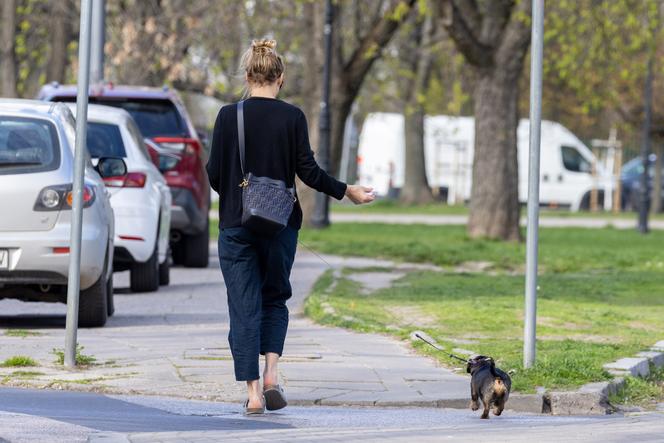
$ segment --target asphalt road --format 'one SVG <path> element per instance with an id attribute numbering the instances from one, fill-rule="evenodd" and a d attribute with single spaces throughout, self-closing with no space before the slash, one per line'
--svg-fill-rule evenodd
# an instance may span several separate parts
<path id="1" fill-rule="evenodd" d="M 419 408 L 393 409 L 368 408 L 294 407 L 259 418 L 244 418 L 235 405 L 154 397 L 126 396 L 106 396 L 97 394 L 43 390 L 4 389 L 0 389 L 0 438 L 12 442 L 42 441 L 47 442 L 94 442 L 261 441 L 472 441 L 512 442 L 516 441 L 557 442 L 662 442 L 664 434 L 664 414 L 653 413 L 625 416 L 585 417 L 558 417 L 517 414 L 509 414 L 486 421 L 478 419 L 478 414 L 468 411 Z"/>

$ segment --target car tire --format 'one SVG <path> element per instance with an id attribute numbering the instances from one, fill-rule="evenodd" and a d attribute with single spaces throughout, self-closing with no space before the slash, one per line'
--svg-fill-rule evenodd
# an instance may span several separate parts
<path id="1" fill-rule="evenodd" d="M 209 261 L 209 219 L 206 220 L 205 228 L 200 234 L 183 237 L 184 256 L 184 266 L 192 268 L 204 268 L 208 267 Z"/>
<path id="2" fill-rule="evenodd" d="M 173 265 L 183 265 L 185 261 L 185 250 L 184 246 L 185 240 L 184 236 L 181 236 L 177 242 L 171 242 L 171 252 L 173 261 Z"/>
<path id="3" fill-rule="evenodd" d="M 168 286 L 170 282 L 170 261 L 169 252 L 167 251 L 166 257 L 163 263 L 159 265 L 159 286 Z"/>
<path id="4" fill-rule="evenodd" d="M 137 262 L 132 264 L 130 272 L 130 288 L 132 292 L 152 292 L 158 290 L 159 286 L 159 268 L 158 257 L 157 240 L 156 240 L 153 252 L 149 259 L 143 263 Z"/>
<path id="5" fill-rule="evenodd" d="M 113 316 L 115 311 L 114 302 L 114 292 L 113 277 L 112 273 L 108 280 L 107 287 L 107 316 L 109 317 Z"/>
<path id="6" fill-rule="evenodd" d="M 100 327 L 105 325 L 108 317 L 108 296 L 107 292 L 108 288 L 108 280 L 113 280 L 111 275 L 106 280 L 106 274 L 102 273 L 98 280 L 88 289 L 80 291 L 79 304 L 79 314 L 78 323 L 79 327 Z"/>

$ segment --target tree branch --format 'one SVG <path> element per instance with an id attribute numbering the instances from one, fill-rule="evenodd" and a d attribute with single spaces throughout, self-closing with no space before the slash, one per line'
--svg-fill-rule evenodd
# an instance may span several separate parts
<path id="1" fill-rule="evenodd" d="M 477 28 L 480 32 L 480 41 L 489 43 L 498 41 L 509 19 L 515 3 L 515 0 L 492 0 L 486 3 L 486 10 L 483 15 L 484 19 L 481 25 L 481 29 Z"/>
<path id="2" fill-rule="evenodd" d="M 506 26 L 501 40 L 495 56 L 496 64 L 502 65 L 509 70 L 517 69 L 520 70 L 522 66 L 521 62 L 527 51 L 530 44 L 531 32 L 532 6 L 530 0 L 519 0 L 518 5 L 513 10 L 509 22 Z"/>
<path id="3" fill-rule="evenodd" d="M 407 17 L 412 10 L 416 0 L 392 0 L 390 7 L 384 15 L 374 22 L 366 35 L 351 55 L 348 61 L 343 64 L 343 73 L 346 86 L 353 96 L 357 93 L 365 76 L 373 64 L 380 56 L 380 52 L 387 44 L 400 25 Z M 394 15 L 398 8 L 403 8 L 407 7 L 407 12 L 395 19 Z"/>
<path id="4" fill-rule="evenodd" d="M 483 67 L 490 66 L 493 62 L 493 46 L 482 43 L 473 32 L 473 27 L 478 25 L 479 13 L 475 2 L 467 2 L 463 3 L 464 14 L 454 0 L 442 0 L 434 2 L 438 8 L 437 12 L 442 25 L 454 42 L 457 48 L 465 57 L 468 62 L 477 67 Z M 466 21 L 465 17 L 469 17 L 470 23 Z"/>

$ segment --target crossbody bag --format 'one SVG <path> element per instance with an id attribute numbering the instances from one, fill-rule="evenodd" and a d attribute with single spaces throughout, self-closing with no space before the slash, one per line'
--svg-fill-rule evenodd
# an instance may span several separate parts
<path id="1" fill-rule="evenodd" d="M 245 149 L 244 106 L 244 101 L 240 101 L 237 105 L 238 144 L 241 170 L 243 179 L 239 186 L 242 188 L 242 217 L 241 222 L 242 226 L 263 237 L 272 237 L 285 228 L 291 215 L 296 200 L 294 187 L 289 188 L 284 181 L 265 177 L 259 177 L 245 171 Z"/>

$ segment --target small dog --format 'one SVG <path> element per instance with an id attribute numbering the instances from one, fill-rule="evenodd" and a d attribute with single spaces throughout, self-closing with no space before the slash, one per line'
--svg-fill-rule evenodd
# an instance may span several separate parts
<path id="1" fill-rule="evenodd" d="M 481 419 L 489 419 L 489 409 L 493 406 L 493 413 L 497 416 L 501 415 L 509 396 L 511 388 L 511 380 L 508 374 L 496 367 L 494 360 L 490 357 L 480 355 L 468 360 L 467 368 L 467 372 L 471 374 L 471 401 L 470 406 L 473 411 L 479 410 L 479 399 L 481 399 L 484 407 Z"/>

